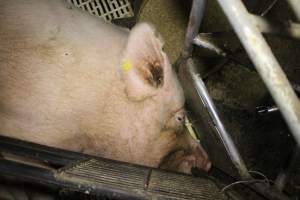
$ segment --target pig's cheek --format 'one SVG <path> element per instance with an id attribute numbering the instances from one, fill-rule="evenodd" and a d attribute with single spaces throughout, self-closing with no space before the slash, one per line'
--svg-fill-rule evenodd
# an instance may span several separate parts
<path id="1" fill-rule="evenodd" d="M 174 130 L 174 132 L 179 133 L 177 132 L 182 132 L 184 126 L 183 126 L 184 124 L 181 118 L 179 119 L 178 120 L 178 116 L 175 115 L 171 117 L 167 122 L 165 126 L 165 129 L 168 130 L 168 129 L 170 130 Z"/>

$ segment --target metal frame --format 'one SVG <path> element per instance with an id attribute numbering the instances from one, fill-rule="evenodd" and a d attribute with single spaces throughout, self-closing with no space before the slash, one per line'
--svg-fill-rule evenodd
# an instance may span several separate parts
<path id="1" fill-rule="evenodd" d="M 299 0 L 287 0 L 287 1 L 289 4 L 292 10 L 293 10 L 296 17 L 299 22 L 300 20 L 300 7 Z"/>
<path id="2" fill-rule="evenodd" d="M 224 145 L 227 152 L 236 168 L 238 169 L 240 176 L 244 179 L 248 179 L 251 177 L 243 160 L 238 151 L 231 138 L 226 129 L 219 116 L 215 106 L 208 92 L 204 83 L 200 77 L 200 75 L 196 70 L 192 59 L 188 59 L 186 65 L 195 85 L 198 94 L 201 98 L 205 106 L 207 107 L 208 111 L 212 118 L 214 122 L 216 130 Z"/>
<path id="3" fill-rule="evenodd" d="M 0 151 L 6 155 L 14 156 L 12 160 L 7 157 L 0 158 L 0 187 L 7 182 L 21 181 L 21 183 L 46 186 L 47 188 L 58 189 L 62 192 L 68 193 L 74 191 L 89 195 L 93 195 L 91 199 L 95 197 L 100 198 L 138 200 L 150 200 L 157 199 L 161 200 L 180 199 L 200 199 L 204 200 L 219 199 L 223 199 L 224 195 L 220 193 L 220 189 L 216 183 L 207 177 L 200 176 L 196 178 L 178 173 L 169 172 L 165 170 L 152 168 L 99 157 L 45 146 L 29 142 L 22 141 L 4 136 L 0 136 Z M 13 159 L 16 158 L 22 159 L 29 158 L 24 162 Z M 18 189 L 20 185 L 13 185 Z M 32 161 L 38 161 L 39 165 Z M 184 186 L 181 185 L 184 181 Z M 45 163 L 47 167 L 43 166 Z"/>
<path id="4" fill-rule="evenodd" d="M 257 70 L 272 96 L 284 118 L 298 145 L 300 145 L 300 103 L 297 97 L 279 64 L 258 28 L 255 25 L 245 7 L 240 0 L 218 0 L 219 3 L 235 31 Z"/>
<path id="5" fill-rule="evenodd" d="M 281 192 L 282 192 L 286 184 L 290 178 L 292 174 L 293 171 L 295 171 L 298 162 L 300 158 L 300 148 L 298 147 L 295 148 L 289 163 L 286 169 L 283 170 L 277 177 L 275 181 L 275 187 Z"/>
<path id="6" fill-rule="evenodd" d="M 272 32 L 274 28 L 272 29 L 263 18 L 254 17 L 250 15 L 243 4 L 240 0 L 218 0 L 219 4 L 227 17 L 255 66 L 259 74 L 266 85 L 284 118 L 298 145 L 300 145 L 300 103 L 290 84 L 268 45 L 262 35 L 261 31 L 268 32 Z M 202 102 L 206 107 L 208 112 L 213 120 L 216 131 L 223 143 L 228 154 L 239 173 L 242 180 L 251 180 L 252 178 L 243 160 L 220 118 L 213 102 L 208 93 L 204 83 L 196 70 L 191 56 L 193 48 L 193 44 L 197 44 L 213 50 L 217 53 L 219 49 L 207 44 L 203 44 L 197 35 L 202 21 L 206 4 L 206 0 L 193 0 L 186 36 L 184 47 L 180 59 L 180 67 L 184 67 L 192 78 L 193 84 Z M 263 183 L 256 183 L 251 186 L 258 192 L 270 199 L 290 199 L 281 193 L 280 193 L 286 180 L 280 181 L 279 178 L 276 185 L 278 189 Z M 295 6 L 297 12 L 296 16 L 300 16 L 299 6 Z M 287 0 L 294 3 L 298 0 Z"/>

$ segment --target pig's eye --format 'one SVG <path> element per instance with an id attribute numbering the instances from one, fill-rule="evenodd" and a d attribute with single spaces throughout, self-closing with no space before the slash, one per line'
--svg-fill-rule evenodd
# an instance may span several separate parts
<path id="1" fill-rule="evenodd" d="M 185 111 L 183 110 L 179 110 L 181 111 L 176 112 L 175 117 L 176 122 L 180 124 L 183 124 L 185 120 Z"/>
<path id="2" fill-rule="evenodd" d="M 176 116 L 176 121 L 180 123 L 183 123 L 184 119 L 182 116 Z"/>

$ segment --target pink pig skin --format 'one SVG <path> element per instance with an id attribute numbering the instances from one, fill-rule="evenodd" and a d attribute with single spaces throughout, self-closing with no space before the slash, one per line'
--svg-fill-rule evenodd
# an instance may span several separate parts
<path id="1" fill-rule="evenodd" d="M 200 145 L 191 139 L 189 135 L 182 133 L 182 127 L 184 116 L 184 98 L 182 89 L 166 55 L 162 50 L 163 42 L 152 26 L 145 23 L 138 24 L 130 31 L 104 22 L 95 17 L 69 6 L 62 0 L 16 0 L 10 1 L 0 0 L 0 131 L 3 135 L 55 147 L 153 167 L 160 167 L 182 172 L 190 173 L 192 167 L 198 167 L 208 171 L 211 165 L 205 152 Z M 127 68 L 123 68 L 124 62 Z"/>

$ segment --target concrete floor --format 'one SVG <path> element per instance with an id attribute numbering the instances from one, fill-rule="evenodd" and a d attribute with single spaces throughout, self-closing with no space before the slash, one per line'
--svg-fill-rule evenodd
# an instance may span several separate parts
<path id="1" fill-rule="evenodd" d="M 145 21 L 149 22 L 154 25 L 159 32 L 162 36 L 165 42 L 165 50 L 169 57 L 171 62 L 174 63 L 178 57 L 182 48 L 185 34 L 185 28 L 188 21 L 188 15 L 182 7 L 179 0 L 148 0 L 141 12 L 139 20 L 141 21 Z"/>

